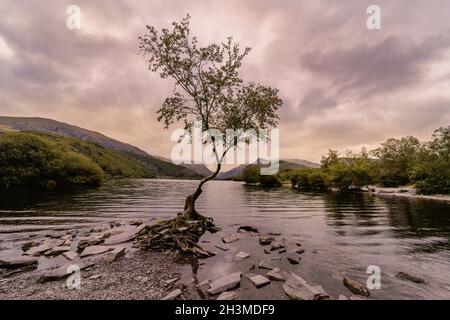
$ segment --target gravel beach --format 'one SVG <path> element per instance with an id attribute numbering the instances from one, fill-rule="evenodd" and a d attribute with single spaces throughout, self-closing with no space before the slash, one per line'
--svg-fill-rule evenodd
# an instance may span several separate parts
<path id="1" fill-rule="evenodd" d="M 66 279 L 42 284 L 37 283 L 38 272 L 21 273 L 6 279 L 2 279 L 0 283 L 0 299 L 8 300 L 15 299 L 40 300 L 67 300 L 71 299 L 78 300 L 96 300 L 100 299 L 117 300 L 138 300 L 159 299 L 165 296 L 176 284 L 166 284 L 165 281 L 178 277 L 179 267 L 170 256 L 154 252 L 137 252 L 121 260 L 95 266 L 88 270 L 81 271 L 81 280 L 80 289 L 68 289 L 66 285 Z"/>

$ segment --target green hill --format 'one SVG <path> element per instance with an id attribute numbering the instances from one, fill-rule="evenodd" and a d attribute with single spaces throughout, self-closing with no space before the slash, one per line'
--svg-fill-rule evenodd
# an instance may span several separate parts
<path id="1" fill-rule="evenodd" d="M 82 153 L 85 152 L 87 156 L 98 162 L 107 175 L 115 177 L 144 177 L 179 178 L 197 178 L 201 176 L 196 171 L 184 166 L 176 165 L 170 162 L 148 154 L 147 152 L 136 147 L 108 137 L 100 133 L 50 119 L 43 118 L 13 117 L 4 117 L 0 116 L 0 131 L 8 132 L 13 131 L 22 131 L 46 134 L 52 134 L 69 138 L 65 141 Z M 95 147 L 104 147 L 99 149 Z"/>
<path id="2" fill-rule="evenodd" d="M 146 156 L 123 151 L 118 151 L 76 138 L 62 136 L 50 133 L 5 131 L 1 129 L 0 134 L 0 188 L 43 187 L 76 186 L 100 186 L 104 178 L 153 178 L 162 175 L 176 177 L 181 176 L 186 172 L 186 168 L 177 166 L 158 159 L 153 159 Z"/>

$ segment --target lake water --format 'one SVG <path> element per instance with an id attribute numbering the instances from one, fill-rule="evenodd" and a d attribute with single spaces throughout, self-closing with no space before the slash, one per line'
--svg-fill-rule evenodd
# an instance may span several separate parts
<path id="1" fill-rule="evenodd" d="M 323 285 L 329 293 L 340 294 L 342 289 L 342 272 L 364 282 L 368 276 L 366 270 L 368 266 L 375 265 L 380 267 L 382 289 L 373 291 L 373 298 L 391 298 L 450 299 L 450 204 L 436 201 L 374 196 L 365 194 L 346 195 L 335 193 L 322 194 L 302 193 L 286 188 L 267 190 L 245 186 L 240 183 L 224 181 L 212 181 L 206 185 L 197 205 L 198 211 L 207 216 L 213 217 L 217 225 L 224 228 L 224 232 L 235 232 L 237 225 L 249 224 L 263 231 L 278 232 L 288 239 L 301 242 L 307 250 L 299 268 L 298 272 L 312 281 Z M 159 218 L 173 217 L 183 206 L 185 196 L 196 187 L 197 181 L 161 180 L 120 180 L 107 182 L 101 189 L 68 193 L 29 193 L 1 194 L 0 199 L 0 249 L 10 248 L 31 236 L 43 236 L 51 231 L 79 228 L 102 222 L 127 219 L 141 219 L 148 221 Z M 395 274 L 401 271 L 424 278 L 428 284 L 415 284 L 395 278 Z"/>

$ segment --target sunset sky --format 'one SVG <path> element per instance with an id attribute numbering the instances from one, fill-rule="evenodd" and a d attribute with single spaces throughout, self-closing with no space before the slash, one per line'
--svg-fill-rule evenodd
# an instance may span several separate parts
<path id="1" fill-rule="evenodd" d="M 138 146 L 153 154 L 168 156 L 174 143 L 170 141 L 170 133 L 156 119 L 155 112 L 173 89 L 172 83 L 148 71 L 144 58 L 138 55 L 138 36 L 145 34 L 145 24 L 169 28 L 170 22 L 191 14 L 191 29 L 203 44 L 222 41 L 231 34 L 243 46 L 253 47 L 242 68 L 243 79 L 279 88 L 284 104 L 280 111 L 281 157 L 318 161 L 329 147 L 342 151 L 375 146 L 387 138 L 414 135 L 421 139 L 428 139 L 435 128 L 450 124 L 450 4 L 449 0 L 362 1 L 241 0 L 213 1 L 198 0 L 104 1 L 58 0 L 34 1 L 1 0 L 0 5 L 0 115 L 47 117 L 104 133 L 109 136 Z M 368 30 L 366 26 L 366 9 L 371 3 L 381 6 L 382 30 Z M 79 5 L 82 15 L 81 30 L 70 30 L 66 27 L 67 5 Z"/>

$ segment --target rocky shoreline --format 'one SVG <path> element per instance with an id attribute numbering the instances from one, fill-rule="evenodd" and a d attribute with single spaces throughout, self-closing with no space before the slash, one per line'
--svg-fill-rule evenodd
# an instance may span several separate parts
<path id="1" fill-rule="evenodd" d="M 333 285 L 340 288 L 329 295 L 321 283 L 312 283 L 300 273 L 303 259 L 316 250 L 305 248 L 302 243 L 290 241 L 278 233 L 262 232 L 251 226 L 238 226 L 233 233 L 225 232 L 209 233 L 202 237 L 198 245 L 205 253 L 180 261 L 178 253 L 168 250 L 157 252 L 140 249 L 136 239 L 147 225 L 141 221 L 113 222 L 84 230 L 74 230 L 50 234 L 44 238 L 18 242 L 14 248 L 0 251 L 0 299 L 132 299 L 161 299 L 165 300 L 184 299 L 207 299 L 230 300 L 241 299 L 350 300 L 367 299 L 371 293 L 363 283 L 343 275 Z M 400 272 L 397 278 L 419 285 L 427 285 L 423 279 Z M 80 285 L 76 288 L 71 287 L 78 268 Z M 197 272 L 204 267 L 210 276 Z"/>

